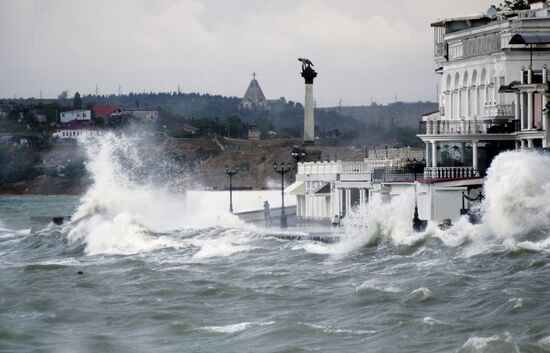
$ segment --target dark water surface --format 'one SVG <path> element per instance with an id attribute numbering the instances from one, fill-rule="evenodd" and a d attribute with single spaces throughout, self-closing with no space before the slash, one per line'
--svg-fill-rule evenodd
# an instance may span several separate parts
<path id="1" fill-rule="evenodd" d="M 264 230 L 220 226 L 189 228 L 124 240 L 133 243 L 133 254 L 110 250 L 109 233 L 93 239 L 96 252 L 89 252 L 90 238 L 70 240 L 71 226 L 31 233 L 30 216 L 72 213 L 80 200 L 72 197 L 0 197 L 0 352 L 550 352 L 550 255 L 544 250 L 510 250 L 503 246 L 487 246 L 466 241 L 458 246 L 449 246 L 432 236 L 409 246 L 382 241 L 338 255 L 330 254 L 330 246 L 303 242 L 278 240 L 267 236 Z M 324 248 L 328 254 L 311 249 Z M 163 244 L 153 243 L 160 238 Z"/>

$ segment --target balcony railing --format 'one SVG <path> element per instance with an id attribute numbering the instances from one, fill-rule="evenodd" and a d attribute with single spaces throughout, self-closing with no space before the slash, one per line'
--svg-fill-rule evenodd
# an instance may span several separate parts
<path id="1" fill-rule="evenodd" d="M 426 167 L 424 170 L 424 178 L 429 179 L 445 179 L 474 178 L 479 177 L 479 171 L 473 167 Z"/>
<path id="2" fill-rule="evenodd" d="M 496 105 L 486 106 L 485 109 L 485 117 L 494 118 L 510 117 L 514 117 L 515 115 L 515 106 L 514 104 L 510 104 L 506 105 L 500 104 L 502 105 Z"/>
<path id="3" fill-rule="evenodd" d="M 511 133 L 519 131 L 519 125 L 516 121 L 508 122 L 501 122 L 495 123 L 490 120 L 481 121 L 475 120 L 451 120 L 441 119 L 443 120 L 429 121 L 421 121 L 419 124 L 419 135 L 466 135 L 489 134 L 498 134 Z"/>

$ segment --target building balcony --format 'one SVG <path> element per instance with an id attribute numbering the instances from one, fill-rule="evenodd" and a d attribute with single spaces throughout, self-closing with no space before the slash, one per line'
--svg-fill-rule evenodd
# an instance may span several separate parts
<path id="1" fill-rule="evenodd" d="M 434 46 L 434 56 L 436 60 L 436 62 L 440 63 L 442 62 L 446 62 L 448 57 L 448 44 L 445 42 L 436 42 Z"/>
<path id="2" fill-rule="evenodd" d="M 480 176 L 479 172 L 476 168 L 472 167 L 426 167 L 424 170 L 424 179 L 456 179 L 471 178 L 475 178 Z"/>
<path id="3" fill-rule="evenodd" d="M 501 104 L 497 105 L 493 105 L 487 106 L 485 108 L 485 117 L 490 118 L 513 118 L 515 115 L 515 105 L 513 104 Z"/>
<path id="4" fill-rule="evenodd" d="M 421 121 L 419 124 L 419 135 L 473 135 L 496 134 L 502 134 L 513 133 L 519 131 L 519 122 L 514 121 L 496 122 L 489 120 L 480 121 L 475 119 L 469 120 L 460 120 L 440 119 L 442 120 L 426 121 Z"/>

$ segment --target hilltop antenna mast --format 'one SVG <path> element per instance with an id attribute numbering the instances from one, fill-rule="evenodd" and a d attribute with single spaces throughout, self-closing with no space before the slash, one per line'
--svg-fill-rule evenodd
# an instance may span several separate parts
<path id="1" fill-rule="evenodd" d="M 98 96 L 99 94 L 99 89 L 97 83 L 95 86 L 95 95 Z"/>
<path id="2" fill-rule="evenodd" d="M 119 84 L 118 89 L 118 95 L 121 96 L 122 94 L 122 88 Z"/>
<path id="3" fill-rule="evenodd" d="M 178 85 L 178 89 L 177 90 L 178 94 L 181 94 L 181 89 L 179 83 Z"/>
<path id="4" fill-rule="evenodd" d="M 41 100 L 43 98 L 42 91 L 41 89 L 39 92 L 39 96 Z"/>

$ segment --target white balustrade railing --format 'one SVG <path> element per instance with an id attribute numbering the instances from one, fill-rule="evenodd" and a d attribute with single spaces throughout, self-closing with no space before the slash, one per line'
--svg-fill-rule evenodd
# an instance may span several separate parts
<path id="1" fill-rule="evenodd" d="M 389 160 L 377 160 L 355 161 L 341 161 L 319 162 L 308 162 L 298 163 L 298 174 L 327 174 L 346 173 L 350 174 L 359 173 L 371 173 L 376 168 L 398 167 L 403 165 L 403 161 L 392 159 L 394 160 L 387 159 Z"/>
<path id="2" fill-rule="evenodd" d="M 466 178 L 475 178 L 480 176 L 479 172 L 476 168 L 472 167 L 426 167 L 424 170 L 424 178 L 433 179 L 443 179 Z"/>
<path id="3" fill-rule="evenodd" d="M 391 148 L 385 149 L 377 148 L 373 149 L 371 148 L 367 149 L 368 156 L 367 159 L 369 162 L 379 160 L 400 160 L 413 159 L 422 160 L 424 157 L 424 149 L 420 148 L 402 147 L 404 148 Z"/>
<path id="4" fill-rule="evenodd" d="M 443 120 L 431 121 L 426 121 L 426 134 L 431 135 L 441 135 L 464 134 L 485 134 L 487 131 L 488 124 L 481 122 L 477 120 L 455 120 L 441 119 Z"/>
<path id="5" fill-rule="evenodd" d="M 340 164 L 343 163 L 340 161 L 323 161 L 319 162 L 310 162 L 298 163 L 298 174 L 325 174 L 338 173 L 341 168 Z"/>
<path id="6" fill-rule="evenodd" d="M 346 173 L 369 173 L 371 169 L 370 168 L 369 164 L 363 161 L 358 161 L 356 162 L 341 162 L 341 166 L 342 166 L 341 172 Z"/>
<path id="7" fill-rule="evenodd" d="M 513 117 L 515 114 L 515 105 L 513 104 L 500 104 L 498 105 L 494 105 L 486 106 L 485 109 L 485 117 L 487 118 L 506 117 Z"/>

